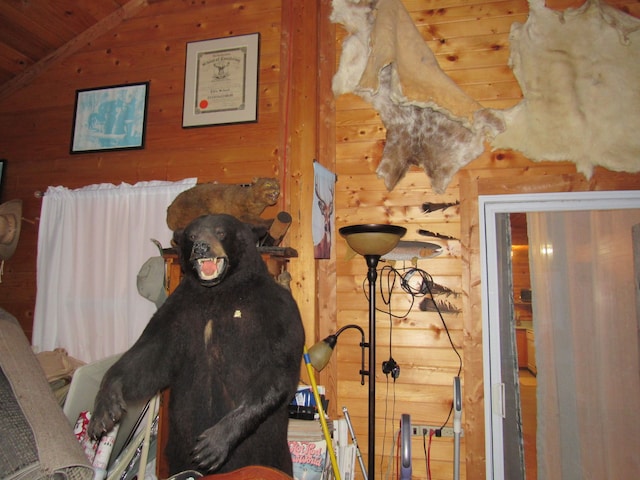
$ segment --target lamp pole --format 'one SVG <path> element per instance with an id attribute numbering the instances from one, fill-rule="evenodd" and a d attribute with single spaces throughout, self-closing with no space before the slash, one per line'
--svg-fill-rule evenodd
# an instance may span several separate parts
<path id="1" fill-rule="evenodd" d="M 392 225 L 374 224 L 366 224 L 341 227 L 339 231 L 353 251 L 365 257 L 368 268 L 369 296 L 369 373 L 368 418 L 368 480 L 375 480 L 375 403 L 376 399 L 375 392 L 375 373 L 376 363 L 375 346 L 376 316 L 375 287 L 377 276 L 377 266 L 381 257 L 396 247 L 400 239 L 406 232 L 406 228 Z"/>
<path id="2" fill-rule="evenodd" d="M 369 285 L 369 382 L 368 409 L 368 478 L 374 480 L 375 478 L 375 407 L 376 397 L 375 397 L 376 347 L 376 311 L 375 288 L 377 277 L 377 266 L 381 255 L 364 255 L 368 266 L 368 272 L 367 276 Z"/>

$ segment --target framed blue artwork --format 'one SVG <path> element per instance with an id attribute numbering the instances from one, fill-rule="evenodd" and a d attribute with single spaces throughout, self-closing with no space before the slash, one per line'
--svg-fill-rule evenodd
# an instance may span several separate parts
<path id="1" fill-rule="evenodd" d="M 138 149 L 144 148 L 148 97 L 149 91 L 149 82 L 138 83 L 79 90 L 76 93 L 72 136 L 70 153 L 79 153 L 98 152 L 109 150 Z"/>

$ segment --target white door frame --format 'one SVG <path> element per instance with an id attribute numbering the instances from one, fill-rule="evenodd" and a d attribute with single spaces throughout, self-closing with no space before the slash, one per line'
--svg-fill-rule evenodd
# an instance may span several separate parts
<path id="1" fill-rule="evenodd" d="M 523 212 L 577 211 L 592 210 L 610 210 L 640 208 L 640 191 L 595 191 L 591 192 L 576 192 L 498 195 L 479 195 L 478 200 L 479 210 L 482 295 L 482 312 L 485 424 L 486 479 L 504 480 L 504 444 L 503 431 L 504 403 L 501 364 L 500 337 L 500 292 L 498 288 L 498 256 L 496 238 L 496 215 Z"/>

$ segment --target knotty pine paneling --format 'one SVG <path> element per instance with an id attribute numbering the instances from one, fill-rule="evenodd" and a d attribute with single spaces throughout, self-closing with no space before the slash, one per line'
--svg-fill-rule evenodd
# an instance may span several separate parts
<path id="1" fill-rule="evenodd" d="M 17 252 L 6 264 L 0 288 L 0 303 L 20 320 L 27 334 L 31 334 L 35 297 L 35 264 L 37 237 L 37 221 L 42 201 L 34 197 L 34 191 L 44 191 L 50 185 L 62 185 L 73 188 L 95 183 L 132 183 L 145 180 L 174 180 L 196 176 L 201 181 L 219 181 L 225 183 L 246 183 L 256 176 L 282 177 L 281 143 L 283 136 L 280 106 L 281 86 L 281 0 L 242 2 L 153 2 L 140 9 L 136 15 L 123 21 L 112 30 L 86 44 L 75 53 L 61 59 L 23 87 L 0 101 L 0 157 L 9 160 L 1 199 L 22 198 L 24 203 L 24 217 L 33 220 L 33 224 L 24 222 Z M 259 84 L 259 119 L 257 123 L 185 129 L 181 128 L 186 43 L 252 32 L 261 32 Z M 145 149 L 141 150 L 70 155 L 69 150 L 76 89 L 150 81 Z"/>
<path id="2" fill-rule="evenodd" d="M 567 180 L 562 185 L 547 176 L 575 174 L 575 167 L 570 163 L 552 162 L 533 163 L 517 152 L 487 151 L 463 170 L 467 178 L 462 187 L 457 175 L 443 196 L 432 193 L 428 179 L 418 167 L 413 168 L 391 193 L 374 174 L 384 147 L 386 133 L 378 115 L 359 97 L 349 94 L 336 98 L 337 226 L 359 223 L 392 223 L 408 227 L 407 240 L 423 240 L 442 244 L 447 250 L 439 257 L 418 261 L 418 266 L 433 275 L 436 281 L 462 293 L 459 297 L 442 297 L 464 310 L 459 314 L 443 314 L 457 349 L 465 361 L 462 378 L 465 400 L 462 478 L 484 479 L 484 424 L 482 394 L 482 343 L 478 304 L 468 302 L 469 281 L 478 289 L 476 272 L 479 268 L 476 244 L 468 244 L 468 232 L 462 232 L 461 211 L 478 214 L 465 206 L 475 193 L 466 187 L 471 182 L 493 183 L 496 177 L 512 179 L 514 189 L 525 192 L 544 191 L 552 184 L 569 191 L 574 184 Z M 506 109 L 521 101 L 522 92 L 509 66 L 509 33 L 512 23 L 527 21 L 528 5 L 524 0 L 487 1 L 477 0 L 403 0 L 404 4 L 425 41 L 434 53 L 441 68 L 470 96 L 486 107 Z M 449 346 L 439 318 L 436 313 L 416 312 L 419 301 L 404 319 L 393 319 L 390 331 L 388 316 L 382 311 L 377 313 L 378 364 L 389 357 L 389 332 L 392 332 L 391 353 L 401 367 L 400 377 L 388 388 L 379 365 L 374 366 L 377 379 L 377 450 L 379 470 L 385 470 L 389 464 L 389 438 L 398 424 L 389 418 L 408 412 L 415 423 L 436 423 L 446 420 L 451 400 L 450 382 L 458 367 L 457 357 Z M 367 269 L 362 258 L 345 259 L 346 251 L 337 240 L 337 327 L 354 322 L 368 329 L 367 302 L 361 286 Z M 359 387 L 359 351 L 357 334 L 346 334 L 339 340 L 337 378 L 340 403 L 354 409 L 356 429 L 366 431 L 366 420 L 361 413 L 366 407 L 367 390 Z M 432 479 L 452 478 L 452 439 L 438 439 L 442 452 L 431 466 Z M 419 209 L 423 202 L 451 202 L 462 201 L 461 208 L 425 214 Z M 413 448 L 413 478 L 426 478 L 423 449 Z M 426 229 L 466 240 L 445 245 L 441 240 L 418 236 L 417 229 Z M 607 175 L 596 184 L 585 181 L 582 188 L 616 188 L 617 182 Z M 611 3 L 629 11 L 638 8 L 637 2 L 625 0 Z M 391 301 L 394 312 L 407 305 L 406 298 L 400 295 Z M 346 34 L 339 26 L 336 33 L 338 50 Z M 386 308 L 378 297 L 377 306 L 382 310 Z M 387 438 L 381 435 L 386 424 Z M 426 373 L 432 368 L 437 374 Z M 504 194 L 510 190 L 505 184 Z"/>
<path id="3" fill-rule="evenodd" d="M 336 227 L 354 223 L 393 223 L 408 227 L 407 240 L 423 240 L 443 245 L 443 255 L 416 263 L 439 283 L 461 293 L 460 297 L 441 297 L 461 308 L 463 313 L 443 315 L 457 349 L 464 359 L 463 380 L 464 403 L 461 478 L 484 479 L 484 430 L 478 246 L 477 194 L 629 188 L 640 189 L 640 177 L 597 169 L 592 181 L 576 174 L 572 163 L 533 163 L 517 152 L 487 150 L 454 178 L 444 195 L 432 192 L 428 179 L 419 168 L 413 168 L 391 193 L 374 174 L 385 144 L 385 131 L 376 111 L 354 94 L 333 98 L 327 86 L 338 59 L 346 33 L 338 24 L 330 37 L 317 35 L 309 19 L 312 2 L 297 0 L 202 1 L 174 0 L 149 3 L 123 22 L 52 66 L 13 94 L 0 100 L 0 157 L 10 160 L 1 199 L 23 198 L 25 219 L 18 250 L 5 264 L 0 293 L 0 304 L 15 315 L 29 335 L 33 319 L 38 218 L 41 202 L 32 194 L 51 185 L 78 187 L 94 183 L 199 177 L 200 181 L 245 182 L 255 175 L 283 177 L 284 145 L 295 144 L 287 161 L 298 164 L 289 171 L 284 196 L 308 195 L 310 168 L 305 164 L 315 158 L 313 148 L 321 150 L 323 162 L 338 174 L 335 199 Z M 416 25 L 442 68 L 466 93 L 488 108 L 509 108 L 519 101 L 522 93 L 508 65 L 508 36 L 512 23 L 527 20 L 527 0 L 403 0 Z M 446 420 L 451 404 L 451 380 L 459 366 L 437 313 L 420 311 L 416 304 L 408 315 L 390 321 L 383 311 L 377 314 L 378 364 L 392 354 L 402 369 L 396 383 L 387 380 L 378 365 L 372 366 L 377 380 L 377 472 L 385 472 L 390 463 L 391 443 L 400 413 L 411 413 L 414 423 L 437 424 Z M 261 32 L 259 122 L 252 124 L 181 129 L 186 42 L 257 32 Z M 76 89 L 150 80 L 147 144 L 144 150 L 76 155 L 68 154 Z M 313 263 L 305 233 L 296 230 L 292 246 L 301 252 L 293 287 L 304 290 L 302 309 L 318 313 L 304 316 L 312 331 L 329 332 L 351 322 L 368 329 L 367 301 L 361 287 L 367 270 L 362 257 L 347 259 L 344 242 L 335 231 L 333 259 Z M 367 387 L 360 384 L 359 334 L 350 331 L 341 336 L 330 368 L 319 375 L 335 395 L 330 398 L 333 411 L 348 406 L 362 450 L 366 457 Z M 432 479 L 452 478 L 453 440 L 441 437 L 432 441 Z M 304 68 L 315 53 L 286 43 L 293 37 L 303 38 L 304 49 L 315 49 L 318 36 L 322 68 L 297 71 L 288 85 L 286 48 L 294 50 L 292 68 Z M 427 479 L 422 438 L 413 441 L 413 479 Z M 457 202 L 462 205 L 442 212 L 422 213 L 423 202 Z M 318 120 L 304 116 L 310 110 L 316 77 L 320 77 Z M 638 17 L 640 4 L 634 0 L 614 0 L 610 3 Z M 418 228 L 457 237 L 461 241 L 445 241 L 419 236 Z M 391 302 L 395 313 L 406 311 L 407 295 L 396 291 Z M 292 217 L 308 222 L 309 209 L 297 198 Z M 330 0 L 320 0 L 322 32 L 326 32 Z M 581 0 L 556 0 L 546 2 L 558 7 L 576 6 Z M 285 132 L 285 107 L 291 110 L 292 131 Z M 322 308 L 314 311 L 313 299 L 321 291 Z M 291 23 L 290 27 L 281 26 L 282 17 Z M 396 262 L 397 269 L 411 262 Z M 316 288 L 309 280 L 318 276 Z"/>

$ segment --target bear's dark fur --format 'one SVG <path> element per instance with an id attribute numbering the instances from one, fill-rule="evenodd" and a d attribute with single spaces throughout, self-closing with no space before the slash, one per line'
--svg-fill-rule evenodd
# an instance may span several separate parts
<path id="1" fill-rule="evenodd" d="M 171 388 L 169 412 L 170 434 L 166 451 L 172 474 L 189 468 L 204 472 L 227 472 L 248 465 L 262 465 L 274 467 L 292 475 L 292 464 L 287 442 L 288 406 L 297 389 L 304 342 L 304 333 L 298 308 L 291 294 L 273 280 L 255 246 L 255 236 L 250 227 L 231 216 L 222 214 L 199 217 L 183 230 L 174 233 L 184 275 L 178 287 L 154 315 L 138 340 L 106 373 L 96 398 L 89 433 L 96 438 L 112 427 L 126 411 L 126 402 L 148 398 L 165 387 Z"/>

